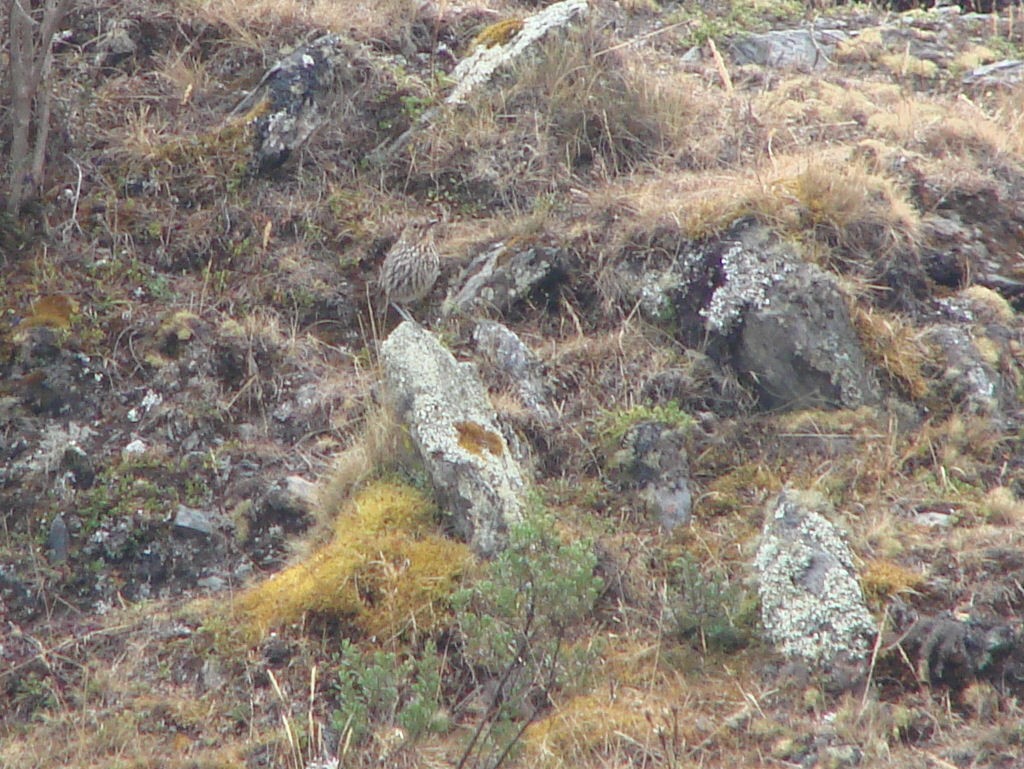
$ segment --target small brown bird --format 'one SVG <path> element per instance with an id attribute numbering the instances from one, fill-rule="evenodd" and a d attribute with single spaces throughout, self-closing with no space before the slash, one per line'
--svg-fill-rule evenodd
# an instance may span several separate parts
<path id="1" fill-rule="evenodd" d="M 434 239 L 433 228 L 437 221 L 423 219 L 409 223 L 386 255 L 379 273 L 379 284 L 387 303 L 392 303 L 403 317 L 410 319 L 408 314 L 400 305 L 418 301 L 430 293 L 440 273 L 440 260 Z"/>

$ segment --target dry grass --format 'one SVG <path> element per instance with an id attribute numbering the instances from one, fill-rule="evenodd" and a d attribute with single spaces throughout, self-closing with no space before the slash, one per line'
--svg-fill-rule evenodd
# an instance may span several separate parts
<path id="1" fill-rule="evenodd" d="M 814 741 L 839 739 L 862 750 L 873 768 L 957 764 L 955 751 L 1019 740 L 1019 709 L 1002 689 L 978 682 L 957 702 L 941 692 L 887 692 L 893 702 L 826 692 L 812 679 L 788 684 L 769 649 L 716 653 L 703 637 L 679 638 L 677 560 L 743 583 L 763 519 L 764 501 L 786 483 L 826 494 L 850 535 L 867 593 L 880 611 L 895 596 L 926 614 L 970 606 L 983 587 L 999 590 L 1007 614 L 1019 613 L 1019 597 L 990 563 L 993 550 L 1019 548 L 1024 507 L 1013 471 L 1020 450 L 992 419 L 962 416 L 936 392 L 919 320 L 884 303 L 871 271 L 886 259 L 910 265 L 930 243 L 921 218 L 937 213 L 963 217 L 981 236 L 998 224 L 968 210 L 972 200 L 1001 213 L 1020 191 L 1024 153 L 1024 95 L 928 90 L 935 73 L 928 63 L 887 47 L 872 30 L 838 51 L 838 67 L 817 75 L 736 72 L 726 59 L 681 67 L 669 33 L 621 46 L 634 25 L 657 18 L 656 3 L 631 0 L 611 28 L 597 3 L 593 26 L 557 41 L 459 110 L 445 111 L 384 170 L 361 165 L 363 153 L 444 95 L 437 40 L 459 47 L 500 18 L 519 19 L 534 7 L 507 3 L 468 8 L 395 0 L 373 3 L 284 0 L 199 0 L 161 6 L 162 22 L 211 27 L 95 84 L 95 100 L 77 147 L 112 147 L 84 179 L 101 191 L 53 226 L 55 252 L 65 240 L 95 263 L 85 302 L 74 305 L 66 275 L 83 271 L 46 253 L 10 266 L 0 281 L 22 304 L 10 316 L 69 335 L 68 349 L 96 350 L 74 335 L 87 320 L 140 377 L 172 377 L 188 358 L 168 351 L 182 347 L 201 363 L 213 339 L 239 363 L 204 402 L 263 437 L 278 426 L 270 408 L 302 373 L 329 419 L 327 432 L 300 440 L 282 459 L 312 475 L 343 444 L 318 499 L 322 528 L 309 536 L 304 559 L 236 596 L 231 620 L 220 603 L 178 611 L 155 599 L 137 611 L 117 609 L 89 629 L 41 623 L 3 640 L 27 648 L 17 669 L 0 671 L 0 764 L 13 768 L 301 766 L 330 707 L 308 672 L 336 673 L 337 631 L 405 653 L 446 625 L 447 598 L 470 562 L 464 547 L 441 536 L 429 500 L 404 486 L 365 484 L 402 460 L 406 441 L 388 413 L 368 404 L 374 334 L 352 332 L 386 235 L 411 212 L 440 204 L 455 214 L 449 258 L 499 236 L 569 246 L 582 266 L 556 314 L 526 314 L 515 331 L 530 339 L 550 373 L 557 424 L 538 437 L 538 491 L 574 538 L 598 538 L 608 590 L 599 607 L 600 630 L 573 642 L 603 650 L 586 687 L 556 697 L 525 732 L 519 766 L 582 767 L 798 765 Z M 744 215 L 754 215 L 854 286 L 855 319 L 869 357 L 904 403 L 899 408 L 750 416 L 741 389 L 665 330 L 646 326 L 628 302 L 618 266 L 654 271 L 696 240 L 712 238 Z M 281 177 L 249 184 L 242 172 L 248 137 L 222 118 L 236 95 L 293 44 L 325 30 L 347 33 L 392 57 L 367 87 L 373 126 L 353 144 L 339 126 L 327 127 Z M 694 524 L 670 536 L 658 533 L 629 497 L 608 483 L 601 428 L 631 410 L 668 403 L 704 418 L 688 449 L 695 492 Z M 423 767 L 455 764 L 479 714 L 459 711 L 453 734 L 389 752 L 375 742 L 349 764 Z M 979 324 L 1016 328 L 1020 314 L 998 293 L 976 285 L 962 293 Z M 273 628 L 296 655 L 270 678 L 260 641 Z M 1021 364 L 992 342 L 985 357 L 1015 383 Z M 994 57 L 986 46 L 965 47 L 952 66 L 963 69 Z M 138 318 L 161 293 L 175 298 L 156 320 Z M 948 529 L 927 528 L 918 514 L 948 512 Z M 152 194 L 127 195 L 125 184 L 154 183 Z M 0 329 L 5 355 L 22 340 Z M 39 558 L 35 579 L 59 579 Z M 498 408 L 514 416 L 520 406 L 499 396 Z M 446 692 L 455 703 L 472 692 Z M 444 329 L 459 344 L 460 326 Z"/>
<path id="2" fill-rule="evenodd" d="M 900 316 L 873 309 L 854 307 L 853 320 L 865 352 L 869 359 L 884 372 L 901 392 L 911 399 L 918 400 L 924 397 L 928 391 L 927 367 L 935 354 L 923 340 L 921 332 Z"/>
<path id="3" fill-rule="evenodd" d="M 413 23 L 429 18 L 424 5 L 414 0 L 384 0 L 371 4 L 350 0 L 258 0 L 247 2 L 243 0 L 204 0 L 196 2 L 198 12 L 213 23 L 228 25 L 243 40 L 268 23 L 280 30 L 295 28 L 318 28 L 343 33 L 354 33 L 362 39 L 408 39 Z"/>

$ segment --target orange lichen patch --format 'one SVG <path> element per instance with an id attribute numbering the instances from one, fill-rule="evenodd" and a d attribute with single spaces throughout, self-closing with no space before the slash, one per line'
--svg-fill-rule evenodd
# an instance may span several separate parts
<path id="1" fill-rule="evenodd" d="M 369 636 L 386 637 L 401 634 L 408 626 L 433 627 L 444 613 L 445 602 L 470 557 L 468 547 L 441 536 L 434 521 L 434 507 L 422 493 L 409 487 L 381 482 L 362 491 L 336 520 L 334 540 L 305 559 L 243 593 L 234 608 L 259 636 L 271 628 L 296 622 L 309 613 L 348 622 Z"/>
<path id="2" fill-rule="evenodd" d="M 509 18 L 491 25 L 482 30 L 472 41 L 469 46 L 470 51 L 479 46 L 489 48 L 499 45 L 504 45 L 514 38 L 522 29 L 524 24 L 523 19 Z"/>
<path id="3" fill-rule="evenodd" d="M 459 437 L 458 442 L 460 447 L 476 456 L 480 456 L 485 451 L 495 456 L 501 456 L 504 451 L 504 443 L 500 435 L 475 423 L 463 421 L 455 424 Z"/>

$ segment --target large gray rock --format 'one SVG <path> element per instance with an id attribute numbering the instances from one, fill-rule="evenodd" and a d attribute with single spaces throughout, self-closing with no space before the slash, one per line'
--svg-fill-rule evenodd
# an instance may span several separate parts
<path id="1" fill-rule="evenodd" d="M 503 243 L 499 243 L 473 259 L 456 281 L 461 287 L 446 304 L 445 314 L 464 313 L 482 309 L 494 309 L 506 316 L 518 303 L 529 300 L 539 303 L 549 303 L 557 295 L 558 287 L 566 278 L 566 255 L 557 249 L 537 245 L 516 251 Z"/>
<path id="2" fill-rule="evenodd" d="M 473 338 L 476 348 L 500 375 L 502 385 L 514 393 L 532 416 L 542 424 L 549 424 L 553 419 L 541 365 L 534 354 L 520 338 L 506 326 L 494 321 L 484 320 L 478 322 L 473 332 Z"/>
<path id="3" fill-rule="evenodd" d="M 852 554 L 840 531 L 813 507 L 824 507 L 825 502 L 812 493 L 784 489 L 769 506 L 755 565 L 758 573 L 762 620 L 767 636 L 784 654 L 816 664 L 857 661 L 865 657 L 876 629 L 854 570 Z"/>
<path id="4" fill-rule="evenodd" d="M 446 101 L 451 104 L 463 103 L 475 89 L 490 81 L 496 73 L 510 69 L 526 55 L 536 50 L 538 45 L 553 31 L 562 30 L 575 24 L 587 15 L 589 7 L 587 0 L 561 0 L 524 19 L 520 29 L 506 41 L 490 45 L 480 45 L 468 56 L 459 63 L 452 74 L 455 86 Z"/>
<path id="5" fill-rule="evenodd" d="M 763 66 L 781 68 L 793 68 L 807 71 L 823 69 L 828 66 L 838 44 L 848 39 L 849 35 L 845 31 L 834 29 L 792 29 L 788 30 L 777 30 L 764 33 L 740 35 L 729 42 L 729 50 L 736 65 L 755 64 Z"/>
<path id="6" fill-rule="evenodd" d="M 985 88 L 1010 88 L 1017 87 L 1024 79 L 1024 61 L 1017 59 L 1007 59 L 977 67 L 962 76 L 961 82 L 966 85 L 977 86 Z"/>
<path id="7" fill-rule="evenodd" d="M 831 274 L 803 260 L 795 245 L 750 216 L 738 221 L 724 235 L 696 242 L 677 229 L 666 226 L 635 234 L 636 248 L 610 268 L 614 273 L 601 279 L 617 289 L 622 307 L 637 309 L 653 322 L 668 326 L 686 347 L 705 349 L 712 359 L 738 373 L 751 383 L 759 402 L 765 409 L 796 408 L 855 408 L 879 401 L 879 386 L 865 356 L 848 310 L 846 298 Z"/>
<path id="8" fill-rule="evenodd" d="M 762 404 L 768 408 L 855 408 L 878 401 L 878 387 L 870 370 L 848 312 L 845 298 L 831 275 L 799 258 L 784 241 L 779 241 L 767 228 L 754 223 L 735 228 L 720 258 L 724 281 L 715 291 L 704 313 L 708 330 L 726 335 L 734 367 L 753 381 Z"/>
<path id="9" fill-rule="evenodd" d="M 476 553 L 487 558 L 505 547 L 508 526 L 521 519 L 524 482 L 520 468 L 513 458 L 495 419 L 494 411 L 472 364 L 457 362 L 433 335 L 415 323 L 402 322 L 381 346 L 386 386 L 398 416 L 408 427 L 412 441 L 449 516 L 455 533 L 469 542 Z"/>
<path id="10" fill-rule="evenodd" d="M 925 337 L 937 353 L 940 370 L 936 378 L 949 402 L 959 405 L 965 412 L 978 416 L 997 416 L 1000 412 L 998 375 L 984 358 L 971 336 L 969 330 L 952 324 L 939 324 L 929 329 Z"/>

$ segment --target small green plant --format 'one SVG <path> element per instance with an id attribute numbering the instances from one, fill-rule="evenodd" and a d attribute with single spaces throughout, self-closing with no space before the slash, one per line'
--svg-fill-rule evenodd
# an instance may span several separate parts
<path id="1" fill-rule="evenodd" d="M 333 689 L 338 705 L 332 715 L 333 725 L 350 745 L 358 745 L 382 727 L 398 726 L 404 731 L 406 740 L 415 740 L 429 733 L 443 733 L 451 727 L 441 705 L 441 672 L 443 661 L 432 644 L 428 644 L 419 656 L 400 659 L 396 653 L 379 651 L 364 653 L 352 642 L 345 640 L 338 655 L 338 670 Z"/>
<path id="2" fill-rule="evenodd" d="M 754 636 L 758 615 L 758 602 L 755 594 L 720 570 L 706 568 L 691 557 L 684 555 L 673 562 L 671 568 L 671 581 L 676 597 L 671 607 L 675 616 L 675 632 L 685 640 L 697 644 L 705 651 L 729 652 L 747 646 Z"/>
<path id="3" fill-rule="evenodd" d="M 572 684 L 585 667 L 586 652 L 566 653 L 566 641 L 571 631 L 588 617 L 604 583 L 594 572 L 597 560 L 590 542 L 580 539 L 564 543 L 556 530 L 552 515 L 535 510 L 522 522 L 511 527 L 508 547 L 489 564 L 485 575 L 454 595 L 452 601 L 462 638 L 465 661 L 476 672 L 482 689 L 491 692 L 485 716 L 467 747 L 459 766 L 465 766 L 471 757 L 476 756 L 475 767 L 489 750 L 486 766 L 497 767 L 508 757 L 551 690 Z"/>
<path id="4" fill-rule="evenodd" d="M 618 444 L 633 426 L 643 422 L 659 422 L 674 428 L 686 431 L 690 430 L 694 423 L 693 418 L 681 408 L 677 401 L 669 402 L 652 406 L 638 405 L 623 411 L 611 411 L 603 414 L 599 429 L 603 441 L 610 444 Z"/>

